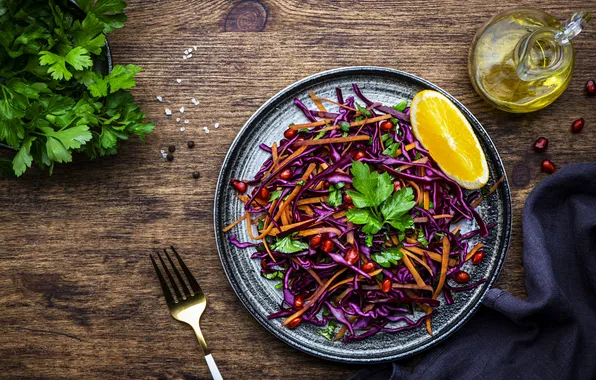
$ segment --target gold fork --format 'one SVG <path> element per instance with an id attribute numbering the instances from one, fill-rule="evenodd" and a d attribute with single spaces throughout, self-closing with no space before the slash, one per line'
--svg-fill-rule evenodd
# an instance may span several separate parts
<path id="1" fill-rule="evenodd" d="M 222 377 L 212 356 L 200 329 L 199 322 L 202 314 L 206 307 L 206 298 L 199 284 L 195 279 L 172 245 L 171 249 L 184 273 L 192 292 L 190 291 L 166 249 L 163 250 L 168 261 L 178 281 L 178 286 L 159 252 L 157 254 L 164 271 L 175 294 L 176 298 L 175 300 L 157 264 L 152 255 L 150 255 L 152 262 L 162 288 L 170 312 L 173 318 L 189 325 L 193 328 L 202 350 L 212 376 L 214 380 L 222 380 Z"/>

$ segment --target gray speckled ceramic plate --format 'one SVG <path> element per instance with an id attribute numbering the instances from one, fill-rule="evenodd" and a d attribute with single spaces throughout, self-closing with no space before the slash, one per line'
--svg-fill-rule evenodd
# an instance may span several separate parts
<path id="1" fill-rule="evenodd" d="M 510 193 L 507 181 L 479 207 L 479 212 L 488 224 L 495 224 L 488 238 L 484 240 L 486 257 L 482 264 L 475 266 L 468 263 L 463 267 L 471 274 L 472 282 L 487 277 L 487 282 L 471 291 L 454 293 L 454 305 L 441 304 L 432 322 L 433 336 L 429 336 L 424 327 L 394 334 L 380 333 L 362 341 L 348 343 L 328 341 L 316 332 L 317 326 L 303 325 L 295 330 L 281 327 L 282 318 L 269 321 L 266 316 L 278 310 L 283 297 L 280 290 L 275 289 L 273 281 L 266 280 L 259 275 L 260 261 L 250 259 L 253 249 L 239 249 L 229 243 L 227 234 L 222 232 L 222 228 L 243 214 L 243 205 L 235 196 L 229 185 L 232 178 L 252 178 L 268 155 L 257 147 L 262 143 L 269 145 L 283 138 L 283 132 L 291 122 L 300 123 L 308 122 L 301 112 L 291 103 L 296 96 L 311 108 L 315 108 L 306 93 L 312 88 L 320 97 L 335 98 L 335 87 L 341 87 L 345 97 L 353 95 L 351 83 L 357 83 L 367 98 L 387 104 L 395 104 L 402 99 L 411 100 L 417 92 L 426 89 L 437 90 L 449 97 L 470 121 L 481 143 L 487 158 L 491 174 L 489 185 L 505 174 L 501 160 L 489 136 L 473 115 L 459 102 L 434 84 L 407 73 L 389 69 L 372 67 L 349 67 L 324 72 L 311 76 L 293 84 L 270 99 L 248 120 L 232 144 L 222 166 L 215 196 L 214 218 L 217 246 L 224 270 L 235 292 L 249 312 L 269 331 L 288 344 L 307 353 L 330 360 L 355 363 L 370 363 L 387 361 L 405 357 L 421 351 L 442 341 L 468 320 L 480 305 L 482 298 L 497 277 L 502 265 L 509 241 L 511 225 Z M 234 227 L 230 233 L 237 234 L 240 241 L 250 241 L 245 224 Z M 464 228 L 473 229 L 474 225 L 470 223 Z"/>

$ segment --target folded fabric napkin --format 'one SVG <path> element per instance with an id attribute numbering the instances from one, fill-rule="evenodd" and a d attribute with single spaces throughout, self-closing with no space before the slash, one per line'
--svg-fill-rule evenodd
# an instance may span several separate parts
<path id="1" fill-rule="evenodd" d="M 524 252 L 523 256 L 528 294 L 528 300 L 521 300 L 500 289 L 491 289 L 487 294 L 477 314 L 449 339 L 426 352 L 418 365 L 411 369 L 398 362 L 378 366 L 358 372 L 351 380 L 378 379 L 467 379 L 558 379 L 596 379 L 596 163 L 569 164 L 536 186 L 528 198 L 523 213 Z"/>

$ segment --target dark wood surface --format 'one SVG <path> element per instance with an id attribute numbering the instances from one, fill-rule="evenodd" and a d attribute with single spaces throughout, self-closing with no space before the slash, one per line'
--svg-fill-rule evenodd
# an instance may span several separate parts
<path id="1" fill-rule="evenodd" d="M 473 90 L 467 76 L 467 52 L 475 31 L 494 13 L 519 5 L 518 1 L 364 1 L 266 0 L 251 2 L 215 0 L 130 1 L 128 24 L 110 38 L 115 62 L 143 65 L 134 95 L 157 126 L 145 145 L 135 140 L 125 144 L 118 156 L 56 167 L 52 178 L 33 170 L 17 181 L 0 181 L 0 378 L 201 378 L 210 377 L 190 329 L 170 318 L 147 254 L 171 244 L 177 246 L 208 295 L 209 305 L 201 325 L 224 377 L 231 379 L 289 378 L 346 378 L 359 368 L 317 359 L 290 348 L 265 331 L 243 308 L 224 277 L 214 242 L 212 211 L 217 175 L 228 146 L 245 121 L 267 99 L 292 82 L 319 71 L 350 65 L 376 65 L 399 69 L 424 77 L 454 95 L 476 115 L 491 135 L 502 156 L 512 186 L 514 225 L 511 246 L 497 285 L 521 297 L 525 296 L 521 216 L 525 199 L 536 183 L 545 178 L 538 165 L 543 157 L 550 157 L 558 167 L 574 162 L 596 160 L 596 99 L 584 97 L 583 86 L 588 79 L 596 77 L 596 34 L 593 26 L 576 40 L 576 73 L 566 93 L 549 108 L 529 115 L 511 115 L 491 109 Z M 575 0 L 567 2 L 541 1 L 542 8 L 562 20 L 583 7 L 595 12 L 594 2 Z M 162 113 L 165 106 L 175 110 L 185 105 L 186 131 Z M 551 139 L 548 153 L 539 156 L 531 151 L 532 142 L 541 134 Z M 177 146 L 174 163 L 161 159 L 159 150 L 173 143 Z M 580 135 L 571 135 L 569 126 L 577 117 L 585 117 L 586 126 Z M 191 59 L 182 60 L 184 48 L 198 46 Z M 195 150 L 188 150 L 185 145 L 190 138 L 196 142 Z M 193 96 L 202 103 L 197 108 L 189 102 Z M 164 105 L 155 101 L 155 95 L 164 96 Z M 192 171 L 201 172 L 199 181 L 191 177 Z M 210 135 L 201 131 L 207 125 Z M 220 129 L 212 128 L 217 119 Z"/>

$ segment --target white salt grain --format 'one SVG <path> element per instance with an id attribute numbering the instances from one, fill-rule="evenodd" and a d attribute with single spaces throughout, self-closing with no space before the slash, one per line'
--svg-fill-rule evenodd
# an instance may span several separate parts
<path id="1" fill-rule="evenodd" d="M 178 83 L 181 83 L 182 81 L 182 79 L 176 79 L 177 84 Z"/>
<path id="2" fill-rule="evenodd" d="M 188 53 L 187 54 L 192 52 L 193 50 L 193 48 L 189 48 L 188 51 Z"/>
<path id="3" fill-rule="evenodd" d="M 159 102 L 163 102 L 163 100 L 162 96 L 156 96 L 156 98 Z"/>
<path id="4" fill-rule="evenodd" d="M 185 110 L 184 107 L 181 107 L 180 109 L 180 113 L 183 114 Z"/>
<path id="5" fill-rule="evenodd" d="M 217 121 L 215 121 L 214 126 L 214 128 L 217 128 L 215 129 L 219 128 L 219 122 Z"/>
<path id="6" fill-rule="evenodd" d="M 210 131 L 209 131 L 208 127 L 203 127 L 204 132 L 208 134 L 209 134 Z"/>
<path id="7" fill-rule="evenodd" d="M 180 131 L 183 132 L 185 131 L 185 127 L 180 127 Z"/>
<path id="8" fill-rule="evenodd" d="M 172 111 L 169 109 L 167 108 L 163 111 L 166 113 L 164 114 L 168 116 L 172 115 Z"/>
<path id="9" fill-rule="evenodd" d="M 192 58 L 192 54 L 190 54 L 186 57 L 188 58 Z"/>
<path id="10" fill-rule="evenodd" d="M 176 122 L 180 122 L 181 119 L 180 118 L 176 118 Z"/>
<path id="11" fill-rule="evenodd" d="M 189 124 L 189 120 L 185 119 L 184 122 L 184 124 Z"/>
<path id="12" fill-rule="evenodd" d="M 185 50 L 184 53 L 186 55 L 190 54 L 189 53 L 189 50 Z"/>
<path id="13" fill-rule="evenodd" d="M 163 159 L 164 157 L 164 160 L 167 156 L 167 155 L 164 151 L 161 155 Z"/>
<path id="14" fill-rule="evenodd" d="M 182 58 L 185 60 L 189 57 L 186 56 L 184 54 Z M 179 81 L 179 83 L 180 83 L 180 82 Z"/>

